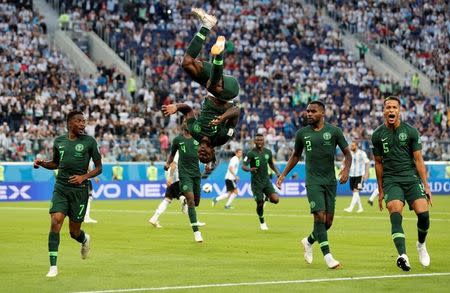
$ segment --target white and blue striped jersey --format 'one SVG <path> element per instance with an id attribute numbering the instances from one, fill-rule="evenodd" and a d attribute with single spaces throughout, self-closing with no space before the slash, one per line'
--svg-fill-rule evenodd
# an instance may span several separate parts
<path id="1" fill-rule="evenodd" d="M 352 162 L 349 174 L 350 177 L 357 177 L 362 176 L 365 174 L 366 170 L 365 171 L 366 163 L 370 162 L 365 152 L 357 148 L 356 152 L 351 151 L 352 157 Z"/>

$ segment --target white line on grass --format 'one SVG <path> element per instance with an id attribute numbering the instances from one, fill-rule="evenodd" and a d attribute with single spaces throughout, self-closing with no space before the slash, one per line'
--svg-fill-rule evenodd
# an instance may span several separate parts
<path id="1" fill-rule="evenodd" d="M 134 213 L 149 214 L 153 212 L 153 210 L 134 210 L 112 209 L 92 209 L 91 212 L 121 213 Z M 256 215 L 253 213 L 219 212 L 206 212 L 200 211 L 201 215 L 210 215 L 233 216 L 249 216 L 253 217 Z M 335 215 L 335 218 L 340 219 L 371 219 L 378 220 L 382 217 L 384 217 L 384 215 L 380 213 L 380 216 L 364 216 L 360 215 L 356 216 L 346 215 Z M 299 214 L 275 214 L 268 212 L 265 215 L 273 217 L 302 218 L 311 218 L 311 215 L 309 213 L 301 215 Z M 0 207 L 0 210 L 23 210 L 48 211 L 48 208 L 32 207 L 17 207 L 12 206 L 8 207 Z M 450 222 L 450 219 L 446 219 L 438 218 L 431 217 L 431 221 L 442 222 Z M 404 217 L 403 220 L 408 220 L 415 221 L 418 219 L 415 217 Z M 167 211 L 166 214 L 180 214 L 180 212 L 171 211 Z"/>
<path id="2" fill-rule="evenodd" d="M 104 293 L 127 292 L 150 291 L 181 290 L 179 289 L 195 289 L 219 287 L 227 287 L 250 286 L 280 285 L 287 284 L 294 284 L 315 283 L 330 282 L 353 281 L 365 280 L 384 279 L 397 279 L 404 278 L 427 277 L 446 276 L 450 276 L 450 272 L 443 273 L 414 274 L 392 275 L 373 276 L 351 277 L 331 278 L 313 279 L 295 280 L 277 281 L 255 282 L 230 283 L 214 284 L 193 285 L 185 286 L 174 286 L 158 287 L 140 288 L 118 289 L 94 291 L 80 291 L 75 293 Z"/>

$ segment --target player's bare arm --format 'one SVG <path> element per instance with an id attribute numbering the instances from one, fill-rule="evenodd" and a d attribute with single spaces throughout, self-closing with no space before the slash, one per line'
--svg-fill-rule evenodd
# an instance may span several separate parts
<path id="1" fill-rule="evenodd" d="M 100 160 L 95 160 L 94 163 L 95 168 L 87 173 L 83 175 L 74 175 L 69 177 L 69 183 L 79 185 L 83 183 L 85 181 L 89 179 L 97 176 L 102 173 L 102 161 Z"/>
<path id="2" fill-rule="evenodd" d="M 280 176 L 280 172 L 279 171 L 274 163 L 273 159 L 268 162 L 269 166 L 275 173 L 278 178 Z"/>
<path id="3" fill-rule="evenodd" d="M 237 124 L 240 113 L 240 110 L 238 106 L 233 106 L 229 108 L 228 108 L 225 113 L 219 116 L 215 119 L 210 122 L 211 125 L 218 125 L 224 122 L 231 127 L 235 127 Z"/>
<path id="4" fill-rule="evenodd" d="M 424 190 L 429 204 L 432 205 L 432 194 L 428 183 L 427 176 L 427 172 L 423 158 L 421 150 L 418 150 L 413 152 L 413 153 L 416 169 L 418 173 L 423 185 L 424 185 Z"/>
<path id="5" fill-rule="evenodd" d="M 302 150 L 298 151 L 296 150 L 295 149 L 293 153 L 290 157 L 287 163 L 285 168 L 281 174 L 278 178 L 276 184 L 277 187 L 280 188 L 285 178 L 289 173 L 295 166 L 298 162 L 299 161 Z"/>
<path id="6" fill-rule="evenodd" d="M 374 156 L 375 162 L 375 170 L 377 179 L 378 187 L 379 194 L 378 199 L 380 211 L 384 210 L 383 209 L 383 201 L 384 197 L 383 184 L 383 172 L 382 157 L 380 156 Z"/>
<path id="7" fill-rule="evenodd" d="M 58 169 L 60 160 L 59 153 L 54 151 L 53 153 L 53 157 L 51 161 L 47 161 L 40 159 L 35 159 L 33 167 L 36 169 L 40 167 L 42 167 L 46 169 L 53 170 Z"/>
<path id="8" fill-rule="evenodd" d="M 164 115 L 169 116 L 174 114 L 177 112 L 178 112 L 182 113 L 185 117 L 187 119 L 194 118 L 194 113 L 192 109 L 189 105 L 182 103 L 180 103 L 176 104 L 162 105 L 162 110 Z"/>
<path id="9" fill-rule="evenodd" d="M 344 156 L 344 166 L 342 170 L 340 171 L 339 175 L 340 179 L 339 180 L 341 184 L 343 184 L 347 182 L 349 177 L 349 173 L 352 161 L 352 156 L 349 147 L 346 147 L 343 151 L 342 149 Z"/>

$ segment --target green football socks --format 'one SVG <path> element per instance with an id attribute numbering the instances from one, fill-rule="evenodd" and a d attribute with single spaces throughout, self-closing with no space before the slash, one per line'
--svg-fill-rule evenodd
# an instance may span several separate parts
<path id="1" fill-rule="evenodd" d="M 197 220 L 195 207 L 188 207 L 188 214 L 190 222 L 193 232 L 195 232 L 199 231 L 198 227 L 198 223 Z"/>
<path id="2" fill-rule="evenodd" d="M 58 233 L 53 232 L 49 232 L 48 242 L 48 246 L 50 263 L 51 266 L 56 266 L 57 262 L 58 249 L 60 241 L 60 234 Z"/>
<path id="3" fill-rule="evenodd" d="M 327 230 L 325 224 L 325 223 L 318 221 L 314 221 L 314 237 L 318 242 L 322 251 L 323 255 L 330 253 L 329 245 L 327 235 Z"/>
<path id="4" fill-rule="evenodd" d="M 223 73 L 223 62 L 224 64 L 223 57 L 223 52 L 222 54 L 216 55 L 213 60 L 213 63 L 211 71 L 211 75 L 210 79 L 211 85 L 216 85 L 222 79 Z"/>
<path id="5" fill-rule="evenodd" d="M 391 230 L 392 238 L 393 240 L 399 255 L 406 254 L 405 237 L 405 235 L 402 226 L 402 216 L 399 212 L 395 212 L 390 215 L 391 226 Z"/>
<path id="6" fill-rule="evenodd" d="M 201 27 L 200 31 L 195 35 L 188 47 L 186 53 L 193 58 L 195 58 L 198 56 L 209 33 L 209 29 L 205 28 L 206 27 Z"/>
<path id="7" fill-rule="evenodd" d="M 259 218 L 260 223 L 263 224 L 264 222 L 264 215 L 263 217 L 264 212 L 264 208 L 262 205 L 261 207 L 257 206 L 256 211 Z"/>
<path id="8" fill-rule="evenodd" d="M 424 243 L 427 235 L 430 224 L 429 215 L 429 211 L 418 214 L 417 215 L 418 219 L 417 223 L 418 235 L 418 242 L 422 244 Z"/>

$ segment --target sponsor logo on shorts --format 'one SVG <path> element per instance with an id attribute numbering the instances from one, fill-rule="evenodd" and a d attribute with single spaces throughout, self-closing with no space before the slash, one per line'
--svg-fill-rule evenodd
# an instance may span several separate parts
<path id="1" fill-rule="evenodd" d="M 182 187 L 185 192 L 188 188 L 188 186 L 187 185 L 183 185 L 183 187 Z"/>

